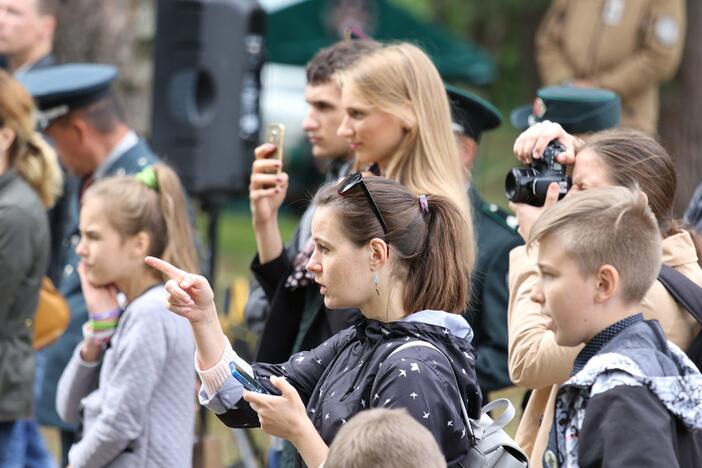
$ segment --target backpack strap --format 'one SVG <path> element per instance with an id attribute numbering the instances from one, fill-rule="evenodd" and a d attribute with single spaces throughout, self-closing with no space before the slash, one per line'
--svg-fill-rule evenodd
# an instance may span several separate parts
<path id="1" fill-rule="evenodd" d="M 698 323 L 702 324 L 702 289 L 696 284 L 684 275 L 673 268 L 666 265 L 662 265 L 661 270 L 658 276 L 658 279 L 675 300 L 691 314 L 696 319 Z"/>
<path id="2" fill-rule="evenodd" d="M 386 359 L 387 359 L 403 350 L 414 347 L 424 347 L 432 349 L 436 351 L 444 357 L 449 364 L 449 368 L 452 370 L 458 389 L 460 389 L 460 385 L 458 379 L 448 358 L 441 350 L 431 343 L 420 340 L 416 340 L 407 342 L 399 346 L 388 355 Z M 475 445 L 476 441 L 475 433 L 462 398 L 459 390 L 459 400 L 464 423 L 471 439 L 472 445 Z M 371 390 L 371 395 L 375 394 L 375 387 L 377 376 L 374 381 Z"/>

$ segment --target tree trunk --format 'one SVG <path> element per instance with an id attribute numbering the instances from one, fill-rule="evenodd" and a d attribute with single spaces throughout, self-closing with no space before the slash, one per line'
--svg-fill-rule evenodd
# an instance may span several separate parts
<path id="1" fill-rule="evenodd" d="M 695 188 L 702 180 L 702 160 L 699 156 L 702 149 L 702 88 L 699 82 L 699 75 L 702 68 L 702 2 L 698 0 L 687 0 L 687 35 L 681 65 L 676 78 L 663 89 L 659 125 L 661 140 L 674 159 L 677 173 L 677 189 L 675 205 L 676 215 L 681 216 L 684 211 Z"/>
<path id="2" fill-rule="evenodd" d="M 116 93 L 131 126 L 142 132 L 148 128 L 152 70 L 150 51 L 149 47 L 139 47 L 139 43 L 150 41 L 153 31 L 153 0 L 63 0 L 59 9 L 58 20 L 59 25 L 54 43 L 54 50 L 59 62 L 109 63 L 118 67 L 120 74 L 116 88 Z"/>

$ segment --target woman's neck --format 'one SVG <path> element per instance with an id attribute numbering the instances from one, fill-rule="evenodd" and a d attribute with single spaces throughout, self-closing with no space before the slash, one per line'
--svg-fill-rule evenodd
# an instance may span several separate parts
<path id="1" fill-rule="evenodd" d="M 381 282 L 379 288 L 380 294 L 373 294 L 367 303 L 360 307 L 361 312 L 366 318 L 387 323 L 400 320 L 409 314 L 404 305 L 404 285 L 395 282 L 394 284 L 384 286 Z"/>
<path id="2" fill-rule="evenodd" d="M 162 282 L 162 278 L 154 276 L 151 272 L 142 269 L 136 274 L 132 275 L 116 285 L 120 291 L 125 294 L 128 302 L 130 303 L 150 288 Z"/>

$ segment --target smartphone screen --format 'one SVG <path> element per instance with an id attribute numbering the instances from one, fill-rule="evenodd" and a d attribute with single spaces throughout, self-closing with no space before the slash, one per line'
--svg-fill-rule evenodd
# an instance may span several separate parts
<path id="1" fill-rule="evenodd" d="M 241 367 L 234 362 L 230 362 L 229 366 L 233 377 L 242 384 L 243 387 L 247 390 L 259 393 L 269 394 L 269 392 L 257 381 L 248 373 Z"/>
<path id="2" fill-rule="evenodd" d="M 269 157 L 277 160 L 283 161 L 284 139 L 285 128 L 283 124 L 279 123 L 273 123 L 268 126 L 266 134 L 266 143 L 273 143 L 276 147 L 276 151 Z M 281 172 L 282 168 L 278 170 L 278 174 Z"/>

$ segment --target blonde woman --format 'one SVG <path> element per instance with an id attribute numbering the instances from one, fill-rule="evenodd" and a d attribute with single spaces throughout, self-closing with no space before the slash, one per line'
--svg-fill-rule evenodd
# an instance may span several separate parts
<path id="1" fill-rule="evenodd" d="M 426 54 L 414 45 L 402 43 L 385 46 L 367 53 L 337 74 L 344 116 L 337 133 L 346 138 L 355 154 L 357 168 L 366 168 L 375 164 L 382 175 L 400 182 L 413 193 L 442 195 L 458 205 L 468 229 L 461 230 L 461 243 L 469 247 L 461 254 L 472 268 L 474 257 L 471 216 L 452 128 L 449 105 L 444 87 L 438 72 Z M 360 318 L 358 311 L 331 310 L 324 306 L 322 296 L 310 286 L 313 280 L 304 267 L 311 254 L 313 246 L 310 240 L 297 258 L 291 259 L 285 254 L 276 215 L 286 195 L 288 176 L 285 172 L 275 173 L 283 167 L 280 161 L 268 159 L 275 149 L 273 145 L 267 144 L 258 148 L 251 178 L 250 193 L 252 221 L 256 235 L 258 254 L 252 265 L 252 271 L 265 291 L 270 305 L 270 315 L 261 339 L 258 358 L 272 362 L 281 362 L 297 351 L 314 347 Z"/>
<path id="2" fill-rule="evenodd" d="M 34 109 L 32 99 L 20 84 L 5 72 L 0 71 L 0 264 L 3 268 L 0 280 L 0 347 L 0 466 L 23 466 L 31 461 L 26 457 L 29 451 L 36 455 L 32 461 L 43 466 L 50 466 L 51 462 L 33 420 L 33 389 L 35 366 L 35 357 L 32 345 L 32 322 L 38 301 L 41 284 L 49 259 L 49 233 L 46 209 L 52 206 L 60 192 L 62 178 L 55 153 L 35 131 Z"/>

